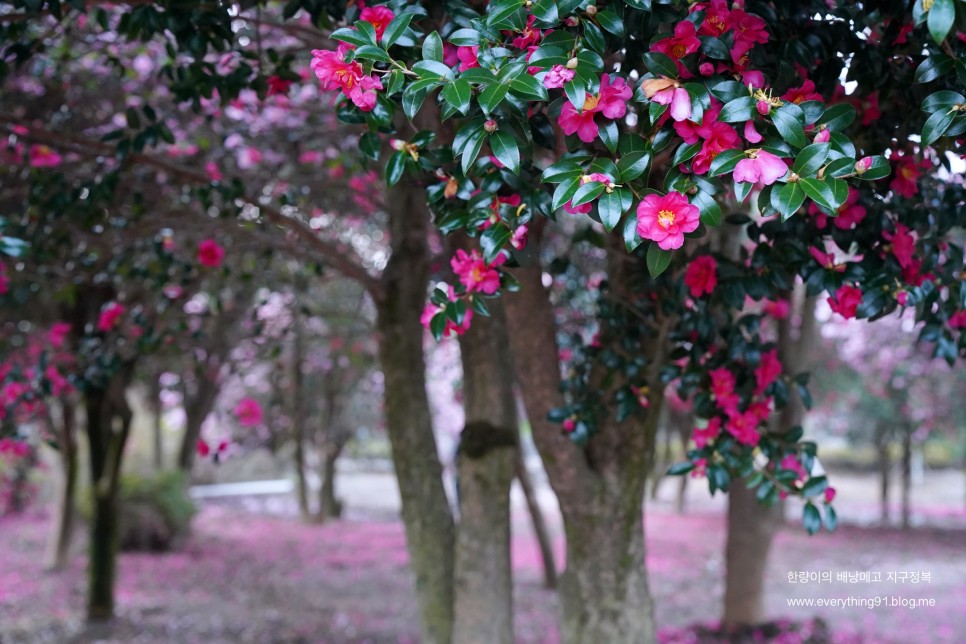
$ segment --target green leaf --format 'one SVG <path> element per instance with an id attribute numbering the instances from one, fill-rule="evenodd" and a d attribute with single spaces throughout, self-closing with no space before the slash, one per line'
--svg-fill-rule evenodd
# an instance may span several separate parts
<path id="1" fill-rule="evenodd" d="M 831 190 L 833 197 L 833 210 L 836 210 L 844 204 L 848 197 L 849 191 L 848 183 L 841 179 L 833 178 L 826 178 L 824 180 Z"/>
<path id="2" fill-rule="evenodd" d="M 386 165 L 385 172 L 385 178 L 388 185 L 393 186 L 401 179 L 405 170 L 406 158 L 406 153 L 399 151 L 393 154 L 389 159 Z"/>
<path id="3" fill-rule="evenodd" d="M 631 216 L 626 219 L 623 228 L 623 237 L 626 249 L 628 253 L 634 252 L 643 242 L 637 231 L 637 216 Z"/>
<path id="4" fill-rule="evenodd" d="M 513 135 L 506 131 L 498 130 L 491 135 L 489 141 L 492 151 L 499 161 L 509 169 L 512 173 L 517 174 L 520 170 L 520 153 L 517 141 Z"/>
<path id="5" fill-rule="evenodd" d="M 955 67 L 955 60 L 946 54 L 935 54 L 926 58 L 917 68 L 914 75 L 914 81 L 917 83 L 926 83 L 931 82 L 942 76 L 949 74 Z"/>
<path id="6" fill-rule="evenodd" d="M 581 186 L 581 180 L 579 176 L 564 180 L 560 183 L 555 190 L 552 197 L 552 209 L 557 210 L 567 203 Z"/>
<path id="7" fill-rule="evenodd" d="M 691 203 L 699 208 L 700 212 L 700 219 L 703 224 L 710 227 L 715 227 L 720 224 L 722 217 L 722 211 L 720 206 L 713 196 L 704 192 L 698 192 L 691 198 Z"/>
<path id="8" fill-rule="evenodd" d="M 721 151 L 711 162 L 708 175 L 714 177 L 732 172 L 739 161 L 745 158 L 743 151 L 738 149 L 729 149 Z"/>
<path id="9" fill-rule="evenodd" d="M 380 138 L 376 133 L 370 132 L 366 132 L 361 135 L 359 144 L 360 150 L 367 157 L 375 161 L 379 159 L 381 146 Z"/>
<path id="10" fill-rule="evenodd" d="M 670 467 L 667 472 L 667 475 L 671 476 L 678 475 L 682 475 L 688 473 L 694 469 L 694 464 L 688 460 L 684 462 L 676 463 Z"/>
<path id="11" fill-rule="evenodd" d="M 828 164 L 825 169 L 824 174 L 827 177 L 841 177 L 853 173 L 855 168 L 855 160 L 848 157 L 843 157 L 830 162 Z"/>
<path id="12" fill-rule="evenodd" d="M 558 8 L 555 0 L 537 0 L 530 6 L 530 11 L 536 18 L 543 23 L 552 24 L 557 22 L 559 18 Z"/>
<path id="13" fill-rule="evenodd" d="M 619 139 L 619 133 L 616 121 L 612 121 L 608 120 L 605 125 L 599 128 L 599 135 L 602 141 L 611 153 L 616 153 Z"/>
<path id="14" fill-rule="evenodd" d="M 366 38 L 365 44 L 377 45 L 377 40 L 375 30 L 373 25 L 366 21 L 357 20 L 354 25 L 358 32 Z"/>
<path id="15" fill-rule="evenodd" d="M 421 80 L 434 80 L 438 82 L 451 81 L 455 81 L 455 75 L 452 69 L 445 65 L 444 63 L 431 60 L 423 60 L 414 64 L 412 69 L 417 73 Z"/>
<path id="16" fill-rule="evenodd" d="M 489 115 L 492 110 L 503 101 L 508 92 L 508 85 L 500 83 L 492 83 L 481 92 L 478 97 L 478 101 L 485 114 Z"/>
<path id="17" fill-rule="evenodd" d="M 625 34 L 625 30 L 623 20 L 621 16 L 614 12 L 605 10 L 597 13 L 596 17 L 602 29 L 610 33 L 618 38 L 623 38 Z"/>
<path id="18" fill-rule="evenodd" d="M 731 56 L 728 47 L 720 39 L 710 36 L 700 36 L 701 44 L 700 51 L 710 57 L 720 60 L 730 60 Z"/>
<path id="19" fill-rule="evenodd" d="M 693 158 L 701 149 L 703 145 L 703 141 L 700 140 L 695 143 L 689 145 L 685 144 L 680 145 L 676 150 L 671 162 L 673 167 L 686 162 Z"/>
<path id="20" fill-rule="evenodd" d="M 400 14 L 394 18 L 386 28 L 381 38 L 383 46 L 388 49 L 391 46 L 396 43 L 409 26 L 414 16 L 413 12 L 406 12 Z"/>
<path id="21" fill-rule="evenodd" d="M 805 192 L 799 184 L 800 182 L 794 183 L 787 183 L 779 190 L 773 190 L 772 195 L 772 205 L 782 216 L 783 221 L 795 213 L 803 204 L 806 197 Z"/>
<path id="22" fill-rule="evenodd" d="M 614 190 L 609 193 L 605 191 L 600 197 L 597 204 L 599 216 L 604 227 L 607 232 L 611 232 L 618 224 L 623 213 L 623 206 L 621 196 L 617 190 Z"/>
<path id="23" fill-rule="evenodd" d="M 489 3 L 489 12 L 486 18 L 486 25 L 492 26 L 497 24 L 508 18 L 524 6 L 524 0 L 497 0 Z"/>
<path id="24" fill-rule="evenodd" d="M 660 248 L 656 242 L 652 242 L 647 252 L 646 258 L 646 262 L 649 273 L 652 278 L 656 278 L 666 270 L 670 264 L 672 256 L 672 252 Z"/>
<path id="25" fill-rule="evenodd" d="M 477 158 L 488 135 L 482 127 L 472 133 L 464 146 L 461 155 L 461 167 L 464 175 L 468 174 L 470 169 Z"/>
<path id="26" fill-rule="evenodd" d="M 824 523 L 826 528 L 829 532 L 833 532 L 837 528 L 838 522 L 837 514 L 832 505 L 825 505 L 825 512 Z"/>
<path id="27" fill-rule="evenodd" d="M 959 104 L 966 103 L 966 97 L 959 93 L 946 90 L 942 90 L 932 94 L 924 100 L 921 106 L 922 111 L 931 114 L 939 110 L 948 110 L 954 106 Z"/>
<path id="28" fill-rule="evenodd" d="M 541 174 L 541 180 L 546 183 L 559 183 L 564 180 L 569 178 L 581 176 L 584 172 L 580 164 L 575 159 L 564 159 L 547 167 Z"/>
<path id="29" fill-rule="evenodd" d="M 525 99 L 547 101 L 548 97 L 547 91 L 543 84 L 534 77 L 528 74 L 524 73 L 511 80 L 509 84 L 510 92 Z"/>
<path id="30" fill-rule="evenodd" d="M 452 83 L 445 85 L 441 93 L 442 98 L 464 115 L 468 112 L 472 95 L 472 89 L 469 82 L 461 77 Z"/>
<path id="31" fill-rule="evenodd" d="M 783 139 L 792 146 L 800 148 L 804 147 L 808 144 L 808 140 L 805 136 L 803 127 L 804 119 L 804 115 L 801 109 L 793 103 L 787 103 L 772 112 L 773 122 Z"/>
<path id="32" fill-rule="evenodd" d="M 374 45 L 375 41 L 370 41 L 367 36 L 356 29 L 345 27 L 337 30 L 331 34 L 331 38 L 338 41 L 343 42 L 357 46 Z"/>
<path id="33" fill-rule="evenodd" d="M 387 53 L 380 47 L 372 45 L 364 45 L 354 49 L 354 60 L 370 60 L 388 63 L 392 60 Z"/>
<path id="34" fill-rule="evenodd" d="M 606 188 L 604 183 L 596 181 L 589 181 L 580 185 L 571 199 L 571 205 L 574 207 L 591 202 L 602 194 Z"/>
<path id="35" fill-rule="evenodd" d="M 928 12 L 927 21 L 927 26 L 931 35 L 936 42 L 941 44 L 952 28 L 956 15 L 954 0 L 935 0 Z"/>
<path id="36" fill-rule="evenodd" d="M 624 183 L 632 181 L 643 175 L 649 165 L 651 158 L 650 154 L 644 151 L 625 153 L 617 162 L 617 166 L 620 174 L 619 180 Z"/>
<path id="37" fill-rule="evenodd" d="M 723 81 L 710 88 L 710 92 L 720 101 L 724 104 L 728 103 L 739 98 L 748 96 L 748 92 L 747 87 L 736 81 Z"/>
<path id="38" fill-rule="evenodd" d="M 481 34 L 475 29 L 464 28 L 456 31 L 451 34 L 448 39 L 449 42 L 457 46 L 479 46 L 481 39 Z"/>
<path id="39" fill-rule="evenodd" d="M 403 111 L 409 119 L 413 119 L 425 100 L 429 90 L 419 88 L 417 82 L 406 88 L 403 93 L 402 100 Z"/>
<path id="40" fill-rule="evenodd" d="M 882 156 L 873 156 L 870 168 L 862 174 L 856 177 L 863 180 L 875 180 L 883 178 L 887 176 L 891 173 L 891 167 L 887 159 Z"/>
<path id="41" fill-rule="evenodd" d="M 956 113 L 949 110 L 942 110 L 934 113 L 928 118 L 923 126 L 922 133 L 922 145 L 930 145 L 939 139 L 949 128 L 952 123 Z"/>
<path id="42" fill-rule="evenodd" d="M 484 260 L 487 264 L 492 263 L 500 252 L 511 238 L 512 234 L 508 227 L 503 222 L 489 227 L 480 237 L 480 244 L 483 251 L 483 256 Z"/>
<path id="43" fill-rule="evenodd" d="M 443 63 L 443 43 L 441 38 L 437 32 L 435 31 L 427 35 L 422 45 L 422 56 L 424 61 L 434 61 L 439 63 Z"/>
<path id="44" fill-rule="evenodd" d="M 841 103 L 829 107 L 825 110 L 818 122 L 819 125 L 825 125 L 826 129 L 833 131 L 841 131 L 847 128 L 854 121 L 856 114 L 855 108 L 851 105 L 846 103 Z"/>
<path id="45" fill-rule="evenodd" d="M 742 204 L 754 188 L 754 184 L 749 182 L 736 182 L 734 188 L 735 186 L 736 199 Z"/>
<path id="46" fill-rule="evenodd" d="M 815 174 L 824 164 L 829 155 L 831 145 L 828 143 L 815 143 L 806 147 L 799 153 L 794 162 L 791 169 L 795 173 L 803 177 L 809 177 Z"/>
<path id="47" fill-rule="evenodd" d="M 645 53 L 642 57 L 647 69 L 656 76 L 664 76 L 670 78 L 676 78 L 678 74 L 677 66 L 671 58 L 664 54 L 654 51 Z"/>
<path id="48" fill-rule="evenodd" d="M 432 317 L 430 321 L 430 331 L 434 338 L 437 342 L 441 340 L 445 332 L 447 320 L 445 312 L 441 311 Z"/>
<path id="49" fill-rule="evenodd" d="M 814 534 L 822 527 L 822 522 L 820 513 L 816 506 L 811 502 L 807 502 L 804 507 L 803 512 L 803 525 L 810 536 Z"/>
<path id="50" fill-rule="evenodd" d="M 742 96 L 727 103 L 723 106 L 719 115 L 718 120 L 722 122 L 731 123 L 742 122 L 751 120 L 756 112 L 756 102 L 754 98 L 750 96 Z"/>
<path id="51" fill-rule="evenodd" d="M 586 89 L 583 83 L 578 81 L 580 80 L 576 78 L 565 83 L 564 88 L 565 93 L 568 99 L 578 110 L 581 110 L 586 98 Z"/>
<path id="52" fill-rule="evenodd" d="M 823 493 L 828 487 L 827 477 L 823 475 L 824 476 L 816 476 L 809 478 L 801 490 L 802 496 L 807 498 L 816 496 Z"/>

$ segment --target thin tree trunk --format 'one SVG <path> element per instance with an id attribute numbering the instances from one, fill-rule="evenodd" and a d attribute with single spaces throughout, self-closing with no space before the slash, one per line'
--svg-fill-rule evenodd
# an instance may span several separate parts
<path id="1" fill-rule="evenodd" d="M 548 589 L 555 589 L 557 585 L 557 573 L 550 534 L 529 472 L 520 451 L 516 463 L 516 477 L 519 482 L 526 501 L 534 532 L 540 551 L 544 574 L 544 587 Z"/>
<path id="2" fill-rule="evenodd" d="M 76 513 L 75 508 L 75 501 L 78 471 L 78 453 L 74 425 L 74 404 L 62 398 L 60 426 L 55 433 L 58 446 L 58 454 L 61 464 L 61 483 L 58 496 L 55 522 L 52 537 L 49 542 L 45 559 L 47 570 L 59 570 L 64 568 L 68 563 Z"/>
<path id="3" fill-rule="evenodd" d="M 306 522 L 312 519 L 311 509 L 309 505 L 308 486 L 306 475 L 305 441 L 306 407 L 305 403 L 304 376 L 302 371 L 303 357 L 303 332 L 299 307 L 299 295 L 301 290 L 301 284 L 297 280 L 293 310 L 293 334 L 291 367 L 292 389 L 293 439 L 295 446 L 296 489 L 301 519 Z"/>
<path id="4" fill-rule="evenodd" d="M 149 380 L 148 393 L 150 400 L 149 408 L 152 414 L 153 462 L 155 470 L 159 472 L 164 469 L 164 458 L 162 420 L 162 412 L 160 379 L 156 373 Z"/>
<path id="5" fill-rule="evenodd" d="M 518 432 L 511 363 L 507 345 L 505 320 L 501 302 L 495 301 L 490 305 L 491 317 L 475 317 L 471 328 L 460 339 L 463 374 L 463 394 L 466 422 L 461 434 L 458 461 L 460 487 L 459 512 L 455 557 L 455 589 L 453 640 L 455 644 L 481 642 L 510 644 L 513 640 L 512 603 L 512 582 L 510 560 L 510 488 L 514 477 L 517 452 Z"/>
<path id="6" fill-rule="evenodd" d="M 682 515 L 686 513 L 687 489 L 690 476 L 679 476 L 675 507 L 678 514 Z M 683 454 L 686 454 L 688 450 L 688 444 L 690 436 L 690 429 L 679 429 L 677 433 Z"/>
<path id="7" fill-rule="evenodd" d="M 381 278 L 382 296 L 376 303 L 380 361 L 384 376 L 386 424 L 399 488 L 411 567 L 414 573 L 422 627 L 422 641 L 426 644 L 449 643 L 452 635 L 453 606 L 454 523 L 442 481 L 442 470 L 432 429 L 430 408 L 426 391 L 423 345 L 424 330 L 419 318 L 426 301 L 429 261 L 427 242 L 429 218 L 422 187 L 411 182 L 402 182 L 390 189 L 386 198 L 392 253 Z"/>
<path id="8" fill-rule="evenodd" d="M 114 591 L 119 533 L 119 495 L 121 462 L 131 423 L 132 413 L 125 399 L 125 393 L 133 368 L 133 363 L 125 363 L 120 367 L 120 371 L 112 376 L 106 389 L 89 389 L 85 395 L 93 504 L 93 513 L 89 548 L 87 614 L 88 621 L 107 621 L 114 617 Z"/>
<path id="9" fill-rule="evenodd" d="M 908 530 L 911 526 L 911 489 L 912 485 L 911 474 L 912 444 L 912 433 L 909 427 L 904 426 L 902 430 L 901 491 L 901 512 L 902 530 Z"/>
<path id="10" fill-rule="evenodd" d="M 764 600 L 765 574 L 772 541 L 782 517 L 782 507 L 779 503 L 771 507 L 765 507 L 758 502 L 754 491 L 747 488 L 744 480 L 732 481 L 728 494 L 728 527 L 726 549 L 726 576 L 724 606 L 724 623 L 728 628 L 740 625 L 756 625 L 762 623 L 765 617 Z"/>
<path id="11" fill-rule="evenodd" d="M 198 373 L 197 388 L 189 398 L 185 391 L 185 429 L 179 452 L 178 463 L 178 468 L 188 475 L 191 471 L 197 449 L 196 445 L 200 437 L 202 425 L 214 408 L 219 392 L 219 387 L 214 378 Z"/>
<path id="12" fill-rule="evenodd" d="M 890 502 L 889 495 L 891 484 L 891 457 L 889 451 L 889 445 L 885 433 L 881 428 L 876 428 L 876 437 L 877 466 L 879 477 L 880 521 L 883 525 L 888 525 L 891 521 Z"/>
<path id="13" fill-rule="evenodd" d="M 319 509 L 318 518 L 320 522 L 330 519 L 338 519 L 342 513 L 342 503 L 337 497 L 335 490 L 335 483 L 336 463 L 347 441 L 338 439 L 333 440 L 329 437 L 324 449 L 324 468 L 322 474 L 322 481 L 319 491 Z"/>

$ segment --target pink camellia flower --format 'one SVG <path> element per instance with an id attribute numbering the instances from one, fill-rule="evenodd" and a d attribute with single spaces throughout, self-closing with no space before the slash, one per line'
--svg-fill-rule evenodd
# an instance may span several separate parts
<path id="1" fill-rule="evenodd" d="M 763 140 L 762 136 L 756 129 L 753 121 L 749 120 L 745 124 L 743 131 L 743 135 L 745 140 L 752 144 L 757 144 Z"/>
<path id="2" fill-rule="evenodd" d="M 858 307 L 862 299 L 862 292 L 859 288 L 848 285 L 843 285 L 837 289 L 834 296 L 828 296 L 828 302 L 833 312 L 837 313 L 848 319 L 854 318 Z"/>
<path id="3" fill-rule="evenodd" d="M 698 449 L 702 449 L 715 439 L 716 439 L 721 429 L 721 418 L 715 417 L 708 421 L 707 425 L 704 429 L 694 428 L 692 433 L 692 437 Z"/>
<path id="4" fill-rule="evenodd" d="M 53 324 L 48 332 L 48 341 L 53 348 L 62 348 L 71 328 L 69 323 L 63 322 L 59 322 L 54 324 Z"/>
<path id="5" fill-rule="evenodd" d="M 627 104 L 633 93 L 630 87 L 626 85 L 625 80 L 616 76 L 612 83 L 608 74 L 602 74 L 599 94 L 586 96 L 582 110 L 578 113 L 576 108 L 569 100 L 564 103 L 558 122 L 563 132 L 569 135 L 576 133 L 581 140 L 586 143 L 591 143 L 598 137 L 599 128 L 593 117 L 599 112 L 605 117 L 611 119 L 621 118 L 626 114 Z"/>
<path id="6" fill-rule="evenodd" d="M 512 247 L 518 250 L 522 250 L 527 244 L 528 233 L 528 229 L 526 225 L 522 225 L 516 228 L 511 237 L 510 242 Z"/>
<path id="7" fill-rule="evenodd" d="M 697 206 L 690 204 L 686 196 L 673 190 L 664 196 L 653 194 L 647 195 L 637 207 L 637 232 L 644 239 L 655 241 L 662 250 L 671 250 L 679 248 L 684 244 L 684 234 L 692 232 L 697 228 L 700 222 L 700 212 Z"/>
<path id="8" fill-rule="evenodd" d="M 712 0 L 709 2 L 692 5 L 691 12 L 701 9 L 705 9 L 705 17 L 698 31 L 698 34 L 708 36 L 720 37 L 731 28 L 730 17 L 730 13 L 727 0 Z"/>
<path id="9" fill-rule="evenodd" d="M 824 492 L 824 503 L 829 504 L 833 502 L 836 496 L 837 492 L 834 487 L 827 487 Z"/>
<path id="10" fill-rule="evenodd" d="M 573 417 L 569 417 L 564 419 L 562 423 L 562 428 L 564 432 L 570 433 L 574 431 L 576 427 L 576 421 Z"/>
<path id="11" fill-rule="evenodd" d="M 575 71 L 558 64 L 553 66 L 544 77 L 543 82 L 544 86 L 548 89 L 554 89 L 563 88 L 566 83 L 573 79 L 575 75 Z"/>
<path id="12" fill-rule="evenodd" d="M 456 55 L 460 63 L 458 70 L 462 72 L 472 68 L 478 68 L 479 64 L 477 56 L 479 48 L 478 46 L 460 46 L 457 49 Z"/>
<path id="13" fill-rule="evenodd" d="M 211 181 L 220 181 L 223 179 L 223 175 L 217 165 L 214 161 L 208 161 L 205 166 L 205 170 L 206 174 Z"/>
<path id="14" fill-rule="evenodd" d="M 243 397 L 236 405 L 233 412 L 239 424 L 244 427 L 250 428 L 261 424 L 263 417 L 263 413 L 261 405 L 256 399 L 249 397 Z"/>
<path id="15" fill-rule="evenodd" d="M 697 36 L 695 25 L 691 21 L 684 20 L 675 25 L 673 36 L 657 41 L 651 45 L 651 51 L 662 53 L 673 59 L 678 65 L 680 69 L 684 69 L 679 60 L 692 53 L 697 52 L 700 47 L 701 43 Z"/>
<path id="16" fill-rule="evenodd" d="M 200 458 L 207 458 L 209 455 L 211 450 L 207 442 L 203 439 L 199 438 L 196 442 L 196 452 Z"/>
<path id="17" fill-rule="evenodd" d="M 790 313 L 790 305 L 787 300 L 781 299 L 783 300 L 764 300 L 762 312 L 776 319 L 786 319 Z"/>
<path id="18" fill-rule="evenodd" d="M 856 162 L 855 167 L 856 174 L 861 175 L 870 169 L 873 160 L 872 157 L 867 156 L 860 159 Z"/>
<path id="19" fill-rule="evenodd" d="M 468 253 L 462 249 L 458 249 L 455 255 L 451 260 L 451 267 L 469 293 L 477 292 L 487 294 L 494 294 L 500 287 L 500 274 L 496 267 L 504 263 L 506 259 L 505 255 L 501 254 L 490 264 L 486 264 L 481 254 L 475 249 Z"/>
<path id="20" fill-rule="evenodd" d="M 280 95 L 287 95 L 292 84 L 292 80 L 284 79 L 276 75 L 271 75 L 267 80 L 268 87 L 267 96 Z"/>
<path id="21" fill-rule="evenodd" d="M 689 289 L 692 297 L 700 297 L 705 294 L 710 295 L 717 285 L 717 277 L 716 273 L 717 263 L 715 259 L 708 255 L 704 255 L 695 259 L 689 264 L 685 274 L 684 280 L 685 284 Z"/>
<path id="22" fill-rule="evenodd" d="M 526 49 L 540 42 L 543 34 L 541 30 L 532 28 L 536 19 L 536 15 L 530 14 L 525 27 L 512 41 L 512 45 L 518 49 Z"/>
<path id="23" fill-rule="evenodd" d="M 782 159 L 771 153 L 760 149 L 752 149 L 744 151 L 747 157 L 736 164 L 733 174 L 734 180 L 739 182 L 760 183 L 764 185 L 771 185 L 788 173 L 788 167 Z"/>
<path id="24" fill-rule="evenodd" d="M 824 143 L 829 142 L 831 133 L 831 131 L 827 129 L 821 129 L 815 136 L 813 140 L 816 143 Z"/>
<path id="25" fill-rule="evenodd" d="M 766 44 L 769 38 L 766 28 L 766 23 L 762 18 L 748 13 L 736 6 L 730 13 L 729 22 L 734 34 L 734 44 L 730 51 L 732 59 L 736 64 L 757 44 Z"/>
<path id="26" fill-rule="evenodd" d="M 749 412 L 735 414 L 730 417 L 726 426 L 726 431 L 732 435 L 740 444 L 753 447 L 758 444 L 761 435 L 757 430 L 759 422 L 758 416 L 755 413 Z"/>
<path id="27" fill-rule="evenodd" d="M 808 475 L 798 457 L 794 454 L 785 454 L 782 459 L 779 466 L 780 468 L 796 472 L 798 475 L 798 480 L 802 480 Z"/>
<path id="28" fill-rule="evenodd" d="M 374 108 L 377 97 L 376 90 L 384 89 L 380 79 L 363 74 L 362 66 L 354 61 L 350 63 L 345 61 L 345 56 L 351 47 L 344 43 L 339 45 L 337 51 L 321 50 L 312 50 L 313 59 L 310 66 L 322 84 L 323 89 L 328 90 L 340 89 L 361 111 L 370 111 Z"/>
<path id="29" fill-rule="evenodd" d="M 647 98 L 659 104 L 670 106 L 669 112 L 672 119 L 677 122 L 686 121 L 692 116 L 691 99 L 687 91 L 675 80 L 662 77 L 644 80 L 642 83 L 642 90 Z"/>
<path id="30" fill-rule="evenodd" d="M 761 395 L 772 383 L 776 381 L 781 374 L 782 370 L 782 365 L 777 355 L 777 351 L 773 349 L 762 354 L 760 363 L 755 370 L 756 386 L 755 395 Z"/>
<path id="31" fill-rule="evenodd" d="M 569 201 L 564 204 L 563 208 L 566 213 L 574 215 L 581 214 L 585 214 L 589 213 L 592 209 L 592 203 L 588 202 L 575 207 L 573 206 L 571 201 Z"/>
<path id="32" fill-rule="evenodd" d="M 115 302 L 110 302 L 104 307 L 100 313 L 97 325 L 98 331 L 105 332 L 109 332 L 115 328 L 120 317 L 125 313 L 126 309 L 122 304 Z"/>
<path id="33" fill-rule="evenodd" d="M 377 6 L 373 7 L 367 7 L 362 10 L 359 17 L 360 20 L 370 23 L 374 28 L 377 38 L 381 38 L 389 24 L 391 23 L 395 16 L 392 10 L 385 6 Z"/>
<path id="34" fill-rule="evenodd" d="M 31 145 L 29 149 L 29 166 L 36 168 L 51 168 L 59 166 L 63 160 L 60 154 L 52 150 L 47 145 Z"/>
<path id="35" fill-rule="evenodd" d="M 966 328 L 966 310 L 960 310 L 951 315 L 948 321 L 949 327 L 955 329 L 962 329 Z"/>
<path id="36" fill-rule="evenodd" d="M 207 239 L 200 242 L 198 245 L 197 260 L 200 265 L 210 268 L 215 268 L 220 266 L 223 260 L 224 254 L 224 250 L 214 239 Z"/>
<path id="37" fill-rule="evenodd" d="M 833 270 L 837 272 L 844 272 L 845 268 L 845 264 L 836 264 L 834 253 L 827 253 L 813 246 L 814 247 L 809 247 L 809 252 L 818 264 L 827 270 Z"/>
<path id="38" fill-rule="evenodd" d="M 447 317 L 443 333 L 444 337 L 458 336 L 463 334 L 470 328 L 473 317 L 473 309 L 467 308 L 461 324 L 458 325 Z M 431 328 L 432 319 L 438 314 L 444 311 L 446 307 L 446 304 L 436 305 L 431 302 L 426 305 L 420 319 L 422 325 L 428 330 Z M 452 286 L 448 286 L 448 298 L 451 302 L 456 300 L 457 296 L 455 290 Z"/>
<path id="39" fill-rule="evenodd" d="M 730 416 L 737 413 L 737 409 L 740 399 L 738 395 L 735 391 L 736 380 L 734 374 L 725 367 L 721 367 L 709 372 L 710 380 L 710 391 L 714 398 L 718 407 Z"/>

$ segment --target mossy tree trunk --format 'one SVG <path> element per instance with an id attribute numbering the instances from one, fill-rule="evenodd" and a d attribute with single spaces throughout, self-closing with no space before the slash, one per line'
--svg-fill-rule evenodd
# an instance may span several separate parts
<path id="1" fill-rule="evenodd" d="M 469 330 L 460 339 L 463 374 L 463 396 L 466 422 L 461 434 L 458 461 L 460 486 L 459 511 L 455 556 L 455 592 L 453 642 L 457 644 L 479 642 L 510 644 L 513 640 L 512 601 L 512 580 L 510 566 L 510 488 L 515 475 L 518 435 L 512 365 L 507 344 L 506 326 L 502 305 L 497 299 L 490 306 L 491 317 L 477 316 Z"/>
<path id="2" fill-rule="evenodd" d="M 380 361 L 384 376 L 386 423 L 401 500 L 411 568 L 414 574 L 421 619 L 422 640 L 425 644 L 448 643 L 451 639 L 453 619 L 454 522 L 442 483 L 442 470 L 432 429 L 430 408 L 426 391 L 423 345 L 424 330 L 419 319 L 427 298 L 429 215 L 422 186 L 407 181 L 390 188 L 386 201 L 389 223 L 391 255 L 381 278 L 380 296 L 376 301 Z"/>

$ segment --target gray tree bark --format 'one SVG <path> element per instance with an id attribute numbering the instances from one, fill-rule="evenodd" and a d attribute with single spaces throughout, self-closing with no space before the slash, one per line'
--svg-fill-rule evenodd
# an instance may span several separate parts
<path id="1" fill-rule="evenodd" d="M 75 420 L 75 405 L 65 397 L 60 402 L 60 420 L 51 418 L 50 424 L 56 439 L 61 467 L 61 476 L 57 502 L 54 529 L 45 554 L 46 569 L 51 571 L 63 569 L 68 564 L 76 513 L 75 502 L 78 473 L 78 450 L 74 424 Z"/>

